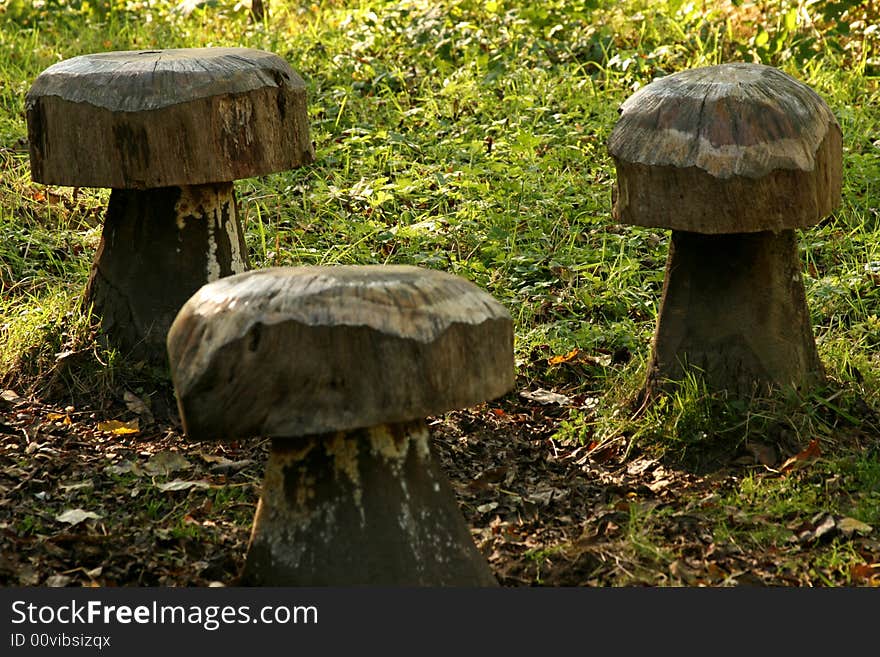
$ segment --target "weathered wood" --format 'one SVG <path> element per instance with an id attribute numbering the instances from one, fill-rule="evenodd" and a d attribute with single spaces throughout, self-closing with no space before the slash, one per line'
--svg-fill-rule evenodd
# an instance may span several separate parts
<path id="1" fill-rule="evenodd" d="M 25 98 L 32 176 L 35 181 L 60 185 L 139 189 L 230 181 L 303 166 L 313 161 L 314 153 L 310 142 L 305 83 L 284 59 L 272 53 L 246 48 L 199 48 L 108 52 L 74 57 L 49 67 L 37 77 Z"/>
<path id="2" fill-rule="evenodd" d="M 204 284 L 224 276 L 244 272 L 249 266 L 242 228 L 238 217 L 232 182 L 214 185 L 169 187 L 146 191 L 114 189 L 111 194 L 101 240 L 83 299 L 101 319 L 102 333 L 109 343 L 130 356 L 156 363 L 166 363 L 166 334 L 181 306 Z"/>
<path id="3" fill-rule="evenodd" d="M 768 232 L 718 236 L 672 231 L 664 286 L 645 390 L 650 398 L 683 379 L 689 370 L 698 373 L 710 390 L 725 390 L 744 399 L 785 385 L 803 389 L 821 380 L 824 375 L 813 337 L 803 284 L 795 234 L 792 229 L 777 233 Z"/>
<path id="4" fill-rule="evenodd" d="M 665 281 L 645 389 L 648 399 L 696 371 L 710 389 L 746 396 L 784 386 L 806 387 L 823 379 L 824 374 L 812 334 L 793 229 L 813 225 L 833 211 L 841 201 L 842 139 L 839 125 L 825 102 L 810 88 L 772 67 L 754 64 L 725 64 L 686 71 L 656 80 L 631 96 L 624 104 L 607 146 L 617 169 L 613 216 L 624 223 L 673 229 Z"/>
<path id="5" fill-rule="evenodd" d="M 258 586 L 497 586 L 497 581 L 475 545 L 451 488 L 430 447 L 428 431 L 423 421 L 310 438 L 273 440 L 240 584 Z"/>
<path id="6" fill-rule="evenodd" d="M 424 417 L 498 397 L 514 386 L 512 318 L 503 306 L 471 282 L 444 272 L 408 266 L 278 267 L 227 277 L 202 287 L 181 309 L 168 334 L 168 354 L 185 434 L 194 440 L 270 436 L 273 441 L 241 581 L 245 585 L 493 586 L 498 584 L 471 537 L 445 475 L 432 454 Z"/>
<path id="7" fill-rule="evenodd" d="M 842 139 L 839 125 L 829 107 L 812 89 L 774 68 L 756 64 L 724 64 L 680 72 L 654 81 L 635 93 L 621 105 L 621 115 L 609 138 L 608 149 L 617 169 L 613 215 L 622 223 L 714 234 L 783 230 L 813 225 L 833 211 L 840 201 L 842 176 Z"/>
<path id="8" fill-rule="evenodd" d="M 418 419 L 500 396 L 512 387 L 514 379 L 512 319 L 503 306 L 471 282 L 448 273 L 407 266 L 338 266 L 326 267 L 271 268 L 221 279 L 200 289 L 182 308 L 168 334 L 168 350 L 176 392 L 186 432 L 193 437 L 294 436 L 325 433 Z"/>

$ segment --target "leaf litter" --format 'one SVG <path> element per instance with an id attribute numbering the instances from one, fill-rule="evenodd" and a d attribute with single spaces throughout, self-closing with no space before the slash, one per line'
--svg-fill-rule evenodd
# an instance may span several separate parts
<path id="1" fill-rule="evenodd" d="M 564 410 L 554 393 L 572 400 L 577 396 L 546 389 L 550 395 L 510 394 L 500 400 L 430 420 L 435 451 L 455 491 L 475 541 L 503 586 L 661 586 L 822 585 L 820 576 L 790 569 L 792 557 L 804 562 L 834 539 L 848 541 L 864 560 L 848 569 L 852 585 L 880 586 L 880 543 L 874 526 L 833 512 L 792 521 L 784 528 L 790 539 L 770 550 L 748 547 L 714 533 L 716 515 L 726 513 L 729 527 L 762 528 L 778 522 L 719 506 L 724 495 L 749 466 L 769 477 L 800 477 L 820 455 L 817 444 L 781 461 L 789 467 L 774 471 L 768 450 L 745 447 L 752 460 L 709 475 L 682 470 L 613 441 L 563 444 L 553 438 Z M 242 565 L 266 457 L 266 442 L 200 443 L 185 439 L 176 418 L 154 414 L 144 423 L 145 410 L 129 396 L 115 408 L 98 410 L 63 408 L 6 393 L 0 412 L 0 586 L 212 586 L 233 581 Z M 107 416 L 123 424 L 138 421 L 140 431 L 116 433 L 97 429 Z"/>

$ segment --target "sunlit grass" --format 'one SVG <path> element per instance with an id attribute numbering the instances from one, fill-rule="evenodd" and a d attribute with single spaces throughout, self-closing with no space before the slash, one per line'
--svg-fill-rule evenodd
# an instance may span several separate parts
<path id="1" fill-rule="evenodd" d="M 880 115 L 876 31 L 867 31 L 869 9 L 853 8 L 854 37 L 838 31 L 840 16 L 814 14 L 809 24 L 782 3 L 586 2 L 347 2 L 332 0 L 314 3 L 271 1 L 267 22 L 254 25 L 244 4 L 220 1 L 183 15 L 175 2 L 96 2 L 88 12 L 79 2 L 5 3 L 0 24 L 0 382 L 28 389 L 54 380 L 56 392 L 107 390 L 126 376 L 148 376 L 97 345 L 92 320 L 80 305 L 108 192 L 43 186 L 29 181 L 24 96 L 39 71 L 66 57 L 106 50 L 239 45 L 269 50 L 284 56 L 307 83 L 310 127 L 318 158 L 312 166 L 236 182 L 252 266 L 405 263 L 450 271 L 480 284 L 509 308 L 515 323 L 517 370 L 523 385 L 545 386 L 597 400 L 588 410 L 579 409 L 559 424 L 558 441 L 623 443 L 628 451 L 647 450 L 696 468 L 723 461 L 755 441 L 789 453 L 818 438 L 827 452 L 828 474 L 868 493 L 837 510 L 880 525 L 872 456 L 835 456 L 835 450 L 877 438 L 880 397 Z M 610 213 L 614 169 L 604 147 L 621 101 L 660 74 L 734 59 L 774 64 L 812 86 L 828 101 L 844 133 L 844 186 L 841 207 L 819 225 L 799 232 L 805 287 L 817 342 L 829 381 L 821 390 L 740 404 L 706 391 L 695 377 L 650 408 L 638 405 L 664 274 L 669 232 L 614 225 Z M 833 499 L 798 479 L 746 477 L 727 503 L 777 520 L 826 509 Z M 657 551 L 650 520 L 633 511 L 629 538 L 643 556 L 667 564 L 676 556 Z M 778 544 L 786 535 L 771 523 L 752 523 L 748 540 L 762 546 Z M 821 580 L 856 557 L 836 546 L 816 569 Z M 717 535 L 745 540 L 719 516 Z M 577 350 L 582 356 L 554 364 L 554 358 Z"/>

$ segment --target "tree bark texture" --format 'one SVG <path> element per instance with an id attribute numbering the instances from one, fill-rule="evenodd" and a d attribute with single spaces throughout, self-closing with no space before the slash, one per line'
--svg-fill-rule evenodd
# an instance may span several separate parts
<path id="1" fill-rule="evenodd" d="M 158 364 L 166 362 L 166 335 L 177 313 L 190 296 L 206 283 L 228 275 L 245 271 L 249 266 L 232 183 L 182 187 L 167 187 L 143 191 L 113 189 L 111 194 L 101 240 L 92 268 L 83 301 L 101 318 L 102 330 L 109 344 L 132 356 Z"/>
<path id="2" fill-rule="evenodd" d="M 429 434 L 423 421 L 296 439 L 274 438 L 240 584 L 253 586 L 497 586 L 497 581 L 476 547 L 447 480 L 429 446 Z"/>
<path id="3" fill-rule="evenodd" d="M 649 398 L 668 387 L 670 382 L 681 382 L 689 368 L 699 373 L 709 389 L 746 397 L 754 393 L 791 385 L 802 387 L 821 380 L 824 374 L 813 336 L 802 279 L 795 232 L 786 230 L 777 233 L 765 232 L 736 235 L 704 235 L 673 230 L 667 264 L 666 275 L 646 386 Z"/>

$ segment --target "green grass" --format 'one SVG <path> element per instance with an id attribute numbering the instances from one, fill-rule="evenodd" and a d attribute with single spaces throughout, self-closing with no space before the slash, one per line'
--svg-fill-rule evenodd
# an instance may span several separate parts
<path id="1" fill-rule="evenodd" d="M 252 265 L 405 263 L 446 270 L 475 281 L 509 307 L 515 322 L 518 373 L 521 380 L 600 399 L 595 410 L 573 412 L 558 428 L 562 441 L 627 441 L 628 447 L 651 450 L 703 468 L 757 440 L 789 451 L 818 437 L 828 454 L 821 473 L 865 494 L 840 501 L 839 511 L 880 527 L 875 452 L 851 448 L 878 440 L 880 397 L 880 114 L 878 34 L 866 28 L 877 20 L 869 3 L 799 3 L 768 1 L 762 13 L 746 5 L 700 9 L 703 3 L 592 0 L 522 3 L 511 0 L 422 2 L 324 0 L 316 3 L 271 1 L 268 22 L 254 26 L 235 2 L 220 1 L 186 16 L 173 12 L 176 2 L 48 1 L 41 6 L 14 0 L 0 5 L 0 381 L 14 387 L 88 397 L 147 375 L 99 345 L 89 313 L 77 305 L 97 242 L 107 191 L 45 187 L 28 180 L 24 94 L 39 72 L 57 60 L 100 50 L 238 45 L 271 50 L 285 57 L 307 82 L 310 124 L 318 158 L 313 166 L 237 182 Z M 756 400 L 748 406 L 705 392 L 697 379 L 642 413 L 631 404 L 640 387 L 662 286 L 668 233 L 613 224 L 609 214 L 614 170 L 604 146 L 622 100 L 658 75 L 733 59 L 770 63 L 810 84 L 826 99 L 843 127 L 845 172 L 842 204 L 832 217 L 800 235 L 806 291 L 819 351 L 829 375 L 828 387 L 808 395 Z M 829 507 L 834 500 L 806 483 L 757 476 L 744 479 L 725 504 L 778 519 Z M 635 518 L 630 539 L 650 552 L 650 523 Z M 747 539 L 769 547 L 783 537 L 761 525 Z M 594 358 L 553 365 L 547 360 L 575 349 Z M 832 553 L 818 571 L 832 571 L 853 555 Z M 596 361 L 624 351 L 629 357 L 610 364 Z"/>

